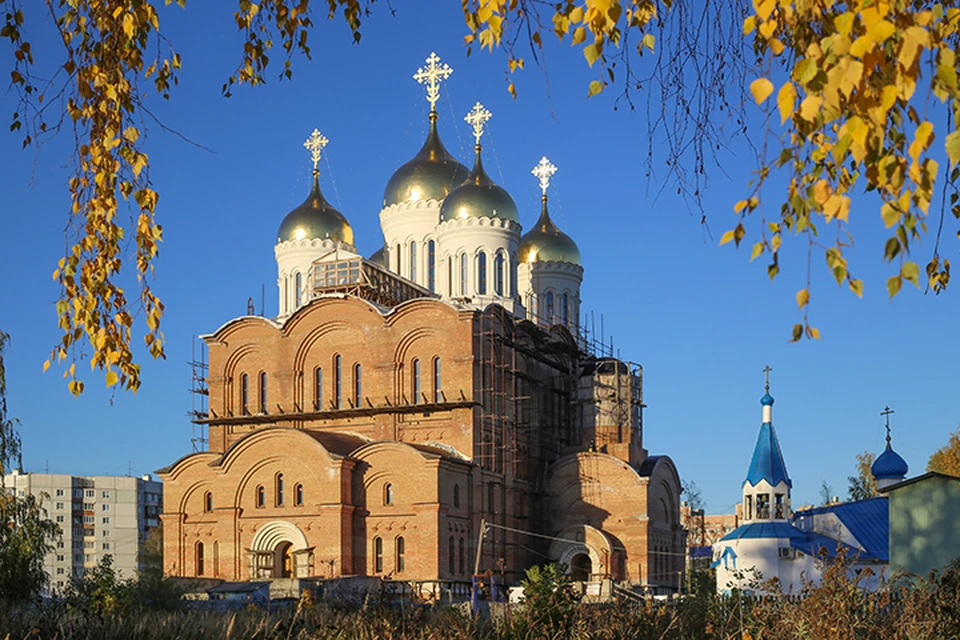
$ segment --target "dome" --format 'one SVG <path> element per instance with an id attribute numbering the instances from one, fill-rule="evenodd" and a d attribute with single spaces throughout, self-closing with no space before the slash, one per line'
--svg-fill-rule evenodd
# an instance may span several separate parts
<path id="1" fill-rule="evenodd" d="M 516 204 L 507 191 L 493 182 L 483 170 L 479 146 L 477 146 L 475 165 L 468 178 L 448 195 L 440 209 L 440 221 L 471 217 L 478 218 L 484 217 L 497 218 L 519 222 L 519 216 Z"/>
<path id="2" fill-rule="evenodd" d="M 761 398 L 760 402 L 762 406 L 772 406 L 775 401 L 773 397 L 768 393 L 767 393 Z"/>
<path id="3" fill-rule="evenodd" d="M 383 198 L 383 207 L 403 202 L 433 199 L 438 201 L 443 199 L 457 186 L 467 179 L 469 170 L 455 159 L 444 147 L 438 134 L 436 122 L 437 114 L 431 111 L 429 133 L 420 151 L 409 161 L 397 169 L 388 181 Z"/>
<path id="4" fill-rule="evenodd" d="M 387 267 L 386 259 L 385 254 L 385 247 L 380 247 L 379 249 L 368 257 L 367 260 L 375 264 L 385 267 Z"/>
<path id="5" fill-rule="evenodd" d="M 278 243 L 292 240 L 309 239 L 332 239 L 352 246 L 354 241 L 352 228 L 343 215 L 326 201 L 320 190 L 318 175 L 315 171 L 313 186 L 310 194 L 304 202 L 286 215 L 281 223 L 278 232 Z"/>
<path id="6" fill-rule="evenodd" d="M 892 449 L 888 442 L 887 449 L 875 460 L 871 468 L 872 475 L 877 479 L 902 479 L 908 474 L 908 466 L 904 459 Z"/>
<path id="7" fill-rule="evenodd" d="M 579 250 L 575 242 L 552 222 L 547 209 L 547 199 L 545 195 L 542 199 L 542 210 L 539 218 L 532 229 L 521 237 L 518 257 L 520 263 L 529 263 L 554 261 L 581 264 L 581 258 Z"/>

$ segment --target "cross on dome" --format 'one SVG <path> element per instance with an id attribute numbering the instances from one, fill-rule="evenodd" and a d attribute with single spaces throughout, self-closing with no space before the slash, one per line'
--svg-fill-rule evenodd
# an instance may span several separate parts
<path id="1" fill-rule="evenodd" d="M 318 172 L 318 166 L 322 151 L 329 141 L 325 136 L 320 133 L 318 129 L 314 129 L 311 135 L 302 145 L 311 152 L 311 157 L 314 167 L 314 172 Z"/>
<path id="2" fill-rule="evenodd" d="M 425 84 L 427 88 L 427 94 L 426 99 L 430 104 L 431 112 L 436 112 L 435 105 L 439 98 L 439 91 L 440 83 L 445 80 L 453 73 L 453 69 L 445 63 L 440 64 L 440 58 L 433 51 L 426 60 L 426 66 L 419 68 L 413 78 L 420 84 Z"/>
<path id="3" fill-rule="evenodd" d="M 544 196 L 545 196 L 550 183 L 550 179 L 552 176 L 558 169 L 555 165 L 550 162 L 546 156 L 543 156 L 537 165 L 532 169 L 531 173 L 538 178 L 540 187 Z"/>
<path id="4" fill-rule="evenodd" d="M 889 407 L 890 406 L 885 406 L 884 411 L 879 414 L 885 417 L 886 438 L 887 446 L 889 447 L 891 442 L 890 421 L 890 415 L 896 412 Z"/>
<path id="5" fill-rule="evenodd" d="M 466 122 L 472 126 L 477 146 L 479 145 L 483 132 L 485 123 L 492 117 L 492 113 L 488 110 L 478 101 L 464 119 Z"/>
<path id="6" fill-rule="evenodd" d="M 774 370 L 767 364 L 763 370 L 762 370 L 765 374 L 765 389 L 768 393 L 770 387 L 769 378 L 769 373 Z"/>

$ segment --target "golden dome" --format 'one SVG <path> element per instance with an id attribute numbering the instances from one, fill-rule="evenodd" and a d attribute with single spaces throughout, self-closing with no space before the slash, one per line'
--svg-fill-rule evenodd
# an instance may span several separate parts
<path id="1" fill-rule="evenodd" d="M 514 201 L 507 191 L 492 181 L 484 171 L 481 159 L 481 147 L 477 145 L 475 165 L 468 178 L 448 195 L 441 206 L 440 221 L 471 217 L 494 217 L 519 222 L 518 210 Z"/>
<path id="2" fill-rule="evenodd" d="M 444 199 L 453 189 L 467 178 L 469 172 L 467 168 L 456 160 L 444 147 L 439 136 L 436 123 L 438 113 L 430 111 L 430 130 L 421 150 L 409 161 L 397 169 L 391 177 L 385 189 L 383 200 L 384 207 L 403 202 L 433 199 L 438 201 Z"/>
<path id="3" fill-rule="evenodd" d="M 326 201 L 320 190 L 319 183 L 319 174 L 315 170 L 313 186 L 310 194 L 304 202 L 286 215 L 281 223 L 278 232 L 278 244 L 290 240 L 313 239 L 331 239 L 353 246 L 354 238 L 352 228 L 343 215 Z"/>
<path id="4" fill-rule="evenodd" d="M 579 250 L 575 242 L 555 225 L 549 215 L 547 207 L 547 198 L 544 194 L 542 198 L 542 213 L 533 228 L 521 237 L 518 257 L 519 263 L 529 263 L 555 261 L 571 263 L 581 265 L 581 258 Z"/>

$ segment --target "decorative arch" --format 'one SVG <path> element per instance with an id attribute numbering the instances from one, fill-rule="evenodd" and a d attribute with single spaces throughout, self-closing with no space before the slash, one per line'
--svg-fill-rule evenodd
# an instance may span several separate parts
<path id="1" fill-rule="evenodd" d="M 607 575 L 611 574 L 611 561 L 614 555 L 614 546 L 604 532 L 589 525 L 582 524 L 566 527 L 556 537 L 562 539 L 552 541 L 549 552 L 549 556 L 552 561 L 566 564 L 568 573 L 571 569 L 571 562 L 578 554 L 584 554 L 589 557 L 592 569 L 590 573 Z"/>

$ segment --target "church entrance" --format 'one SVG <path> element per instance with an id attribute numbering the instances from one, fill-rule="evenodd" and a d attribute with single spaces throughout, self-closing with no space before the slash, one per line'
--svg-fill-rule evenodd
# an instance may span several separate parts
<path id="1" fill-rule="evenodd" d="M 293 567 L 292 548 L 292 543 L 288 541 L 279 543 L 274 551 L 274 565 L 273 576 L 279 578 L 288 578 L 292 576 Z"/>
<path id="2" fill-rule="evenodd" d="M 293 524 L 285 521 L 274 521 L 264 525 L 257 530 L 248 552 L 250 563 L 250 579 L 270 579 L 301 578 L 313 575 L 313 549 L 308 546 L 306 538 L 301 530 Z"/>
<path id="3" fill-rule="evenodd" d="M 589 581 L 592 573 L 592 563 L 590 557 L 585 553 L 578 553 L 570 559 L 570 568 L 569 573 L 572 580 L 584 582 Z"/>

